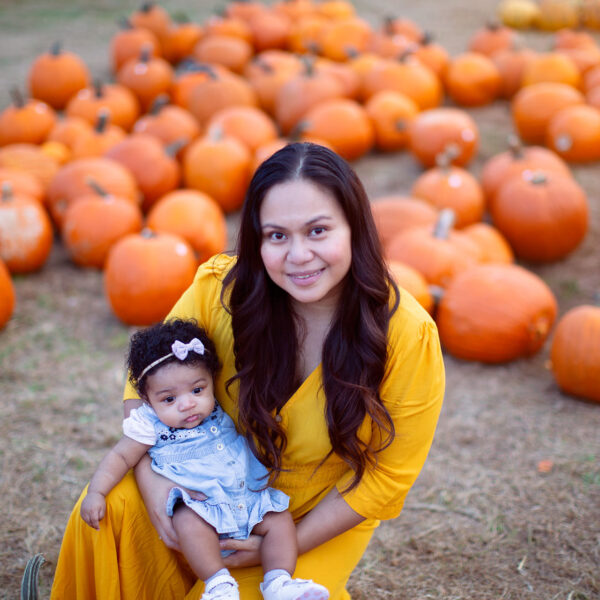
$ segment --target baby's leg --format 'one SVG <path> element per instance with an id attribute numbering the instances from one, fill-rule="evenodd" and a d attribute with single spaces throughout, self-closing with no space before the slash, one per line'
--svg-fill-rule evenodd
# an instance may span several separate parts
<path id="1" fill-rule="evenodd" d="M 253 532 L 263 536 L 263 540 L 261 544 L 261 560 L 264 572 L 274 569 L 282 569 L 292 574 L 295 570 L 298 551 L 297 545 L 296 528 L 291 515 L 287 510 L 283 512 L 270 512 L 265 515 L 262 522 L 253 527 Z"/>
<path id="2" fill-rule="evenodd" d="M 225 566 L 221 555 L 218 535 L 215 529 L 188 507 L 183 504 L 178 504 L 172 518 L 174 528 L 177 534 L 180 546 L 183 553 L 197 577 L 205 581 Z"/>

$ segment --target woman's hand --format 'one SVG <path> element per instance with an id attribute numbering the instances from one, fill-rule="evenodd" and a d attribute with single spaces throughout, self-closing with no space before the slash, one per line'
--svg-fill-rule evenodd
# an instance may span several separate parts
<path id="1" fill-rule="evenodd" d="M 260 547 L 263 539 L 261 535 L 251 534 L 247 540 L 226 539 L 220 540 L 220 546 L 221 550 L 234 550 L 234 553 L 224 558 L 224 563 L 227 568 L 248 567 L 261 565 L 260 552 Z"/>
<path id="2" fill-rule="evenodd" d="M 139 462 L 135 469 L 136 480 L 150 519 L 156 530 L 159 538 L 170 548 L 174 550 L 180 551 L 180 548 L 177 535 L 173 527 L 171 518 L 167 516 L 165 508 L 168 495 L 173 485 L 171 481 L 155 473 L 150 466 L 150 458 L 146 455 Z"/>

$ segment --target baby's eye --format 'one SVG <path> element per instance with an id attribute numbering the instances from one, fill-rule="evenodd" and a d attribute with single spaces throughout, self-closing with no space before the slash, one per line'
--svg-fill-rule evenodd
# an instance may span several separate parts
<path id="1" fill-rule="evenodd" d="M 199 386 L 194 388 L 193 391 L 194 394 L 201 394 L 204 389 L 203 387 Z"/>
<path id="2" fill-rule="evenodd" d="M 164 397 L 162 401 L 167 404 L 173 403 L 175 401 L 175 397 L 173 396 Z"/>

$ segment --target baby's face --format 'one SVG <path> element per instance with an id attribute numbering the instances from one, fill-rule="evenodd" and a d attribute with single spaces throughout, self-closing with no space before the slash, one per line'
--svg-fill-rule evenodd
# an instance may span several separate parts
<path id="1" fill-rule="evenodd" d="M 210 415 L 214 407 L 214 394 L 212 377 L 209 371 L 202 365 L 187 365 L 172 361 L 149 376 L 146 387 L 147 399 L 161 421 L 169 427 L 190 429 L 200 424 L 204 419 Z"/>

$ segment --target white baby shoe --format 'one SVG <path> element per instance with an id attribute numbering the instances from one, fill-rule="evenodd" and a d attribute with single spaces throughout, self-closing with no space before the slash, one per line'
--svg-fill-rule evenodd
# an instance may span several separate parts
<path id="1" fill-rule="evenodd" d="M 293 579 L 287 576 L 283 575 L 270 582 L 267 587 L 261 582 L 260 587 L 264 600 L 327 600 L 329 597 L 329 592 L 325 587 L 310 580 L 300 579 Z"/>
<path id="2" fill-rule="evenodd" d="M 204 593 L 201 598 L 201 600 L 239 600 L 239 596 L 238 585 L 234 578 L 229 575 L 219 575 L 210 580 L 209 584 L 207 585 Z"/>

